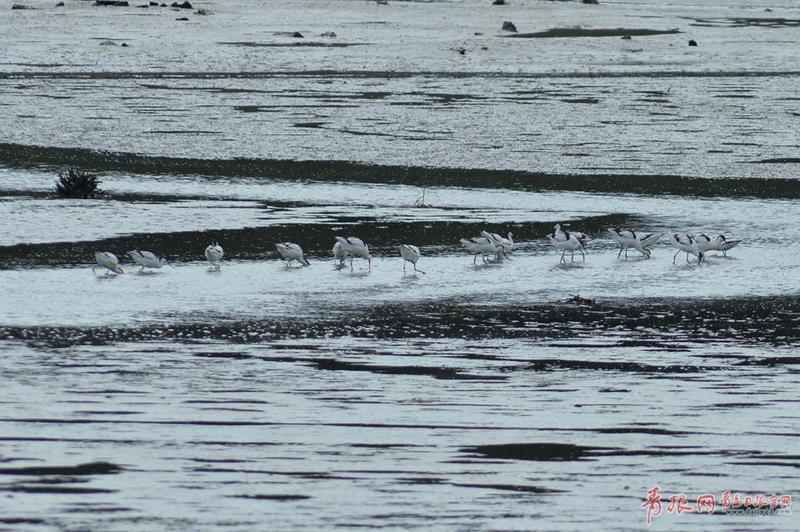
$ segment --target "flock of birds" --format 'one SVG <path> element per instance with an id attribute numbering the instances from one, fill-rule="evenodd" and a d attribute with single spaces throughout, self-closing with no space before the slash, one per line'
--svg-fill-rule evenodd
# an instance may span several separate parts
<path id="1" fill-rule="evenodd" d="M 700 264 L 708 251 L 719 251 L 727 256 L 727 251 L 738 245 L 742 241 L 727 238 L 723 233 L 712 239 L 703 233 L 697 235 L 670 233 L 671 242 L 677 250 L 673 258 L 673 264 L 681 252 L 686 253 L 687 264 L 692 254 Z M 515 245 L 511 231 L 504 237 L 496 233 L 482 231 L 479 237 L 460 239 L 461 245 L 474 254 L 473 265 L 481 257 L 484 263 L 496 263 L 508 258 Z M 608 232 L 619 247 L 618 258 L 624 253 L 626 259 L 630 249 L 638 251 L 645 260 L 651 257 L 650 248 L 658 242 L 663 233 L 643 233 L 628 229 L 608 228 Z M 560 224 L 556 224 L 553 232 L 546 237 L 561 252 L 560 263 L 566 264 L 566 254 L 570 252 L 570 260 L 574 262 L 577 251 L 584 262 L 586 245 L 589 241 L 588 236 L 581 232 L 565 230 Z M 360 238 L 337 236 L 332 251 L 338 269 L 344 268 L 348 257 L 352 271 L 354 258 L 360 258 L 368 261 L 368 267 L 371 271 L 371 256 L 368 245 Z M 143 272 L 146 268 L 158 269 L 166 265 L 172 267 L 165 258 L 148 251 L 133 250 L 126 253 Z M 276 244 L 277 251 L 290 268 L 292 262 L 297 262 L 301 267 L 310 266 L 300 245 L 290 242 Z M 106 270 L 106 275 L 124 273 L 117 257 L 111 252 L 96 251 L 95 258 L 97 265 Z M 399 248 L 405 274 L 408 262 L 412 265 L 414 272 L 423 273 L 416 265 L 421 255 L 417 246 L 402 243 Z M 220 270 L 225 251 L 217 242 L 206 247 L 204 254 L 211 270 Z"/>

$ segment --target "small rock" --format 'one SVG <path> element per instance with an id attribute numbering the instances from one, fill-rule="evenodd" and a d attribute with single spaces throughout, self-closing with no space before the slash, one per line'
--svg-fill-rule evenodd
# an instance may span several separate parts
<path id="1" fill-rule="evenodd" d="M 332 31 L 328 31 L 320 34 L 320 37 L 322 37 L 334 38 L 338 35 L 334 32 Z"/>
<path id="2" fill-rule="evenodd" d="M 506 5 L 506 1 L 504 0 L 493 0 L 492 5 Z"/>
<path id="3" fill-rule="evenodd" d="M 697 42 L 695 40 L 691 39 L 690 39 L 688 43 L 688 44 L 691 48 L 692 46 L 696 47 L 697 46 Z"/>
<path id="4" fill-rule="evenodd" d="M 12 4 L 11 7 L 12 10 L 31 10 L 36 8 L 21 4 Z"/>
<path id="5" fill-rule="evenodd" d="M 304 38 L 304 36 L 299 32 L 294 32 L 292 35 L 292 37 L 297 38 Z"/>
<path id="6" fill-rule="evenodd" d="M 174 8 L 189 9 L 193 9 L 193 8 L 192 4 L 188 1 L 183 1 L 185 2 L 181 3 L 174 2 L 169 6 Z"/>
<path id="7" fill-rule="evenodd" d="M 150 1 L 149 4 L 151 6 L 155 7 L 159 6 L 159 3 L 154 1 Z"/>
<path id="8" fill-rule="evenodd" d="M 623 40 L 630 40 L 633 38 L 629 35 L 625 35 L 620 38 Z"/>
<path id="9" fill-rule="evenodd" d="M 106 40 L 99 43 L 100 46 L 117 46 L 117 43 L 113 41 L 109 40 Z"/>
<path id="10" fill-rule="evenodd" d="M 199 9 L 194 13 L 197 15 L 206 16 L 211 14 L 212 13 L 208 10 L 204 9 Z"/>
<path id="11" fill-rule="evenodd" d="M 186 17 L 180 17 L 175 19 L 177 21 L 187 21 L 190 20 Z"/>
<path id="12" fill-rule="evenodd" d="M 481 32 L 474 32 L 474 36 L 481 36 L 484 34 Z"/>
<path id="13" fill-rule="evenodd" d="M 487 51 L 490 49 L 486 46 L 482 46 L 481 49 L 482 50 Z"/>
<path id="14" fill-rule="evenodd" d="M 377 5 L 388 5 L 388 0 L 377 0 Z"/>
<path id="15" fill-rule="evenodd" d="M 124 41 L 121 45 L 121 47 L 129 47 L 129 45 L 125 42 Z"/>
<path id="16" fill-rule="evenodd" d="M 130 3 L 126 0 L 96 0 L 94 6 L 101 6 L 122 7 L 128 7 Z"/>
<path id="17" fill-rule="evenodd" d="M 64 2 L 59 2 L 55 4 L 55 7 L 63 7 L 65 5 Z"/>
<path id="18" fill-rule="evenodd" d="M 466 49 L 462 47 L 460 47 L 453 50 L 457 51 L 460 55 L 465 55 L 466 51 Z"/>
<path id="19" fill-rule="evenodd" d="M 582 4 L 589 4 L 596 5 L 600 2 L 597 0 L 580 0 Z"/>
<path id="20" fill-rule="evenodd" d="M 517 29 L 513 22 L 509 21 L 504 21 L 501 28 L 502 31 L 515 32 L 517 32 Z"/>

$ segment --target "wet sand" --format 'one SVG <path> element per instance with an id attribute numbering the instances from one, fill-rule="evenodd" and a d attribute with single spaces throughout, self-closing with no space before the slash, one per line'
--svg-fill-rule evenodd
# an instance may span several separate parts
<path id="1" fill-rule="evenodd" d="M 584 4 L 518 0 L 496 7 L 487 1 L 378 3 L 312 0 L 262 5 L 238 1 L 196 1 L 193 9 L 92 6 L 90 2 L 27 2 L 36 10 L 2 10 L 0 133 L 0 345 L 4 382 L 0 402 L 0 528 L 31 530 L 68 529 L 455 529 L 508 530 L 646 527 L 646 492 L 661 485 L 665 507 L 652 529 L 795 530 L 792 515 L 735 516 L 719 508 L 722 493 L 791 494 L 797 480 L 796 352 L 799 341 L 798 183 L 796 5 L 746 1 Z M 744 240 L 736 249 L 689 263 L 666 242 L 668 231 L 721 233 Z M 106 198 L 58 199 L 52 191 L 55 174 L 68 165 L 100 175 Z M 515 251 L 500 264 L 483 264 L 458 243 L 482 230 L 514 234 Z M 624 226 L 665 234 L 647 261 L 634 251 L 622 258 L 605 229 Z M 545 237 L 557 222 L 589 235 L 586 258 L 564 263 Z M 337 270 L 330 252 L 336 235 L 362 237 L 373 252 L 372 272 L 360 259 Z M 718 497 L 714 515 L 666 512 L 669 496 L 683 493 L 692 504 L 704 492 Z M 131 249 L 152 249 L 176 267 L 141 274 L 125 255 Z M 273 247 L 282 240 L 301 243 L 312 266 L 287 269 Z M 123 260 L 124 276 L 92 275 L 94 250 L 112 251 Z M 398 245 L 419 245 L 423 274 L 404 275 Z M 219 271 L 209 270 L 202 249 L 217 240 L 227 253 Z M 519 33 L 501 32 L 503 20 L 513 20 Z"/>

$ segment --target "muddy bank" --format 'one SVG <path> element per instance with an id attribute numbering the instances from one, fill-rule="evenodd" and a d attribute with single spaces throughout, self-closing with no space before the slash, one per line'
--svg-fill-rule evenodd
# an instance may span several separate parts
<path id="1" fill-rule="evenodd" d="M 368 243 L 373 254 L 397 255 L 397 246 L 403 243 L 412 242 L 421 247 L 430 247 L 425 254 L 431 255 L 458 250 L 466 254 L 459 242 L 460 238 L 473 237 L 493 225 L 482 222 L 466 221 L 462 222 L 426 221 L 402 223 L 365 219 L 351 219 L 343 218 L 327 224 L 302 224 L 238 229 L 141 234 L 92 241 L 0 246 L 0 270 L 24 267 L 46 267 L 94 264 L 94 251 L 105 250 L 115 253 L 122 262 L 132 263 L 124 254 L 131 250 L 145 249 L 164 254 L 172 263 L 205 260 L 203 254 L 205 247 L 214 242 L 221 244 L 226 251 L 226 259 L 245 260 L 259 260 L 277 258 L 275 243 L 289 241 L 299 243 L 309 258 L 331 259 L 331 250 L 335 242 L 335 236 L 358 236 Z M 511 231 L 520 239 L 541 239 L 553 230 L 553 222 L 525 222 L 504 224 L 502 231 Z M 587 234 L 598 235 L 608 227 L 627 226 L 636 218 L 624 215 L 588 217 L 581 221 L 581 227 Z"/>
<path id="2" fill-rule="evenodd" d="M 42 166 L 64 167 L 72 166 L 91 171 L 108 171 L 163 175 L 195 175 L 207 178 L 222 177 L 241 177 L 288 180 L 308 180 L 398 184 L 421 186 L 448 186 L 486 188 L 503 188 L 534 191 L 580 191 L 585 192 L 714 197 L 744 197 L 793 199 L 800 198 L 800 181 L 792 179 L 716 179 L 671 175 L 644 175 L 611 173 L 599 175 L 548 174 L 534 171 L 446 168 L 365 164 L 347 161 L 325 161 L 239 158 L 233 159 L 200 159 L 142 155 L 134 153 L 98 151 L 80 148 L 67 148 L 0 143 L 0 164 L 12 167 L 28 168 Z"/>
<path id="3" fill-rule="evenodd" d="M 173 340 L 181 342 L 222 340 L 231 343 L 267 343 L 285 339 L 326 339 L 347 337 L 392 340 L 455 338 L 475 340 L 529 338 L 543 341 L 580 339 L 576 347 L 587 347 L 652 351 L 681 350 L 696 343 L 731 341 L 779 346 L 800 344 L 800 298 L 788 296 L 741 298 L 718 300 L 658 302 L 603 302 L 588 308 L 555 303 L 524 306 L 474 306 L 455 301 L 408 304 L 386 304 L 359 310 L 343 306 L 329 311 L 326 318 L 250 320 L 242 321 L 233 316 L 210 322 L 132 327 L 0 327 L 0 337 L 49 346 L 102 345 L 120 342 Z M 542 371 L 576 370 L 668 374 L 692 373 L 719 364 L 746 366 L 770 366 L 797 365 L 797 357 L 738 357 L 732 362 L 721 352 L 718 363 L 709 362 L 707 355 L 697 362 L 678 365 L 668 365 L 559 359 L 517 360 L 528 365 L 513 370 Z M 335 361 L 313 363 L 322 370 L 351 370 L 364 368 L 337 365 Z M 595 347 L 584 342 L 607 337 Z M 628 339 L 619 340 L 620 331 L 627 332 Z M 295 358 L 296 362 L 309 363 L 309 359 Z M 223 358 L 237 358 L 227 353 Z"/>

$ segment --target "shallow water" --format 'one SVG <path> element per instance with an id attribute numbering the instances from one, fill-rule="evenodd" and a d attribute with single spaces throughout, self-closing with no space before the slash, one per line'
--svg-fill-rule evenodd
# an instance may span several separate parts
<path id="1" fill-rule="evenodd" d="M 747 1 L 646 3 L 513 2 L 504 8 L 480 2 L 331 3 L 306 0 L 264 11 L 244 2 L 196 2 L 209 16 L 186 10 L 93 7 L 87 3 L 0 13 L 13 31 L 0 33 L 5 55 L 0 69 L 0 229 L 0 375 L 0 529 L 322 529 L 341 528 L 514 530 L 645 527 L 647 490 L 661 485 L 664 510 L 652 529 L 796 529 L 796 517 L 734 515 L 719 509 L 721 492 L 790 495 L 797 482 L 797 347 L 800 342 L 800 262 L 797 258 L 797 58 L 793 50 L 798 6 Z M 710 252 L 703 264 L 689 263 L 667 243 L 670 230 L 743 239 L 726 257 Z M 68 165 L 99 173 L 108 198 L 58 200 L 52 190 L 56 172 Z M 499 264 L 483 264 L 458 243 L 482 230 L 514 235 L 515 251 Z M 648 261 L 633 251 L 619 259 L 607 227 L 664 233 Z M 586 258 L 561 256 L 544 238 L 558 222 L 589 235 Z M 336 235 L 363 237 L 375 258 L 337 269 L 330 252 Z M 692 504 L 705 492 L 718 497 L 715 515 L 668 513 L 669 496 L 684 493 Z M 124 253 L 145 248 L 165 256 L 174 267 L 140 274 Z M 301 244 L 312 266 L 287 269 L 273 245 L 286 240 Z M 93 252 L 110 250 L 123 260 L 124 276 L 93 274 Z M 419 245 L 421 274 L 404 276 L 399 244 Z M 509 18 L 526 34 L 555 30 L 556 38 L 507 38 L 498 29 Z M 202 250 L 216 240 L 226 249 L 220 271 L 209 271 Z M 562 38 L 577 28 L 616 36 Z M 629 28 L 632 40 L 620 40 L 617 28 Z M 590 306 L 575 305 L 573 295 L 593 300 Z"/>

